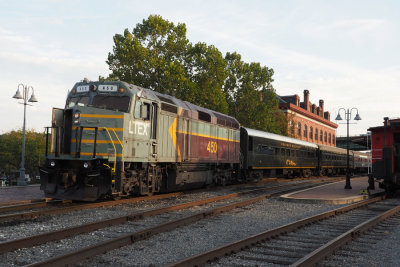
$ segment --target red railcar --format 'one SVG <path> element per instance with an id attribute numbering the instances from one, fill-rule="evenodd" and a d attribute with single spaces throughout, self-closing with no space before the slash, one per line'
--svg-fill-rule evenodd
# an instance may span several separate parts
<path id="1" fill-rule="evenodd" d="M 367 130 L 371 131 L 372 138 L 372 177 L 378 179 L 380 187 L 385 189 L 390 192 L 393 192 L 400 189 L 400 119 L 391 119 L 384 117 L 384 126 L 372 127 Z"/>

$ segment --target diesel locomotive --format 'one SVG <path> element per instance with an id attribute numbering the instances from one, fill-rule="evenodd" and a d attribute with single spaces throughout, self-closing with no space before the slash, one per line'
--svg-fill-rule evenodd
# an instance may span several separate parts
<path id="1" fill-rule="evenodd" d="M 86 79 L 75 84 L 68 94 L 64 109 L 53 108 L 52 125 L 46 128 L 46 162 L 40 167 L 41 187 L 46 197 L 66 199 L 92 201 L 105 197 L 113 196 L 142 195 L 200 187 L 211 184 L 228 184 L 233 182 L 258 179 L 267 175 L 283 175 L 289 177 L 344 173 L 346 166 L 346 150 L 318 145 L 283 136 L 241 127 L 235 118 L 178 99 L 174 97 L 120 81 L 91 82 Z M 354 170 L 354 159 L 358 157 L 352 152 L 351 170 Z"/>
<path id="2" fill-rule="evenodd" d="M 120 81 L 102 82 L 91 82 L 85 80 L 75 84 L 67 97 L 65 109 L 53 109 L 52 124 L 46 131 L 46 162 L 40 169 L 41 187 L 47 197 L 92 201 L 101 197 L 115 194 L 122 195 L 138 194 L 143 195 L 201 186 L 209 184 L 225 184 L 237 179 L 239 166 L 240 134 L 239 123 L 235 118 L 182 101 L 174 97 L 159 93 Z"/>

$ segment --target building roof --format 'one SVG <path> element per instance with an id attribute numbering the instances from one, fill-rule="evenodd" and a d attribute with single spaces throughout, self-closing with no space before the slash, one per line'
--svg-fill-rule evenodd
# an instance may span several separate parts
<path id="1" fill-rule="evenodd" d="M 331 127 L 336 129 L 338 126 L 338 124 L 312 113 L 306 110 L 291 103 L 285 103 L 287 104 L 282 104 L 281 103 L 280 108 L 294 111 L 295 112 L 303 115 L 320 122 L 325 124 Z"/>

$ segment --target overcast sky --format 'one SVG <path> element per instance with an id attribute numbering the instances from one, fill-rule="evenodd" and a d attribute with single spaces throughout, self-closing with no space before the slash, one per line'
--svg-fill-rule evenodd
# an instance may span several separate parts
<path id="1" fill-rule="evenodd" d="M 382 125 L 383 117 L 400 117 L 400 59 L 398 50 L 400 46 L 400 1 L 300 1 L 249 1 L 150 1 L 100 1 L 49 0 L 37 1 L 12 1 L 0 0 L 0 134 L 23 126 L 23 108 L 13 96 L 19 83 L 31 85 L 39 102 L 27 107 L 27 128 L 42 131 L 44 126 L 50 126 L 52 107 L 63 108 L 67 92 L 76 83 L 85 77 L 96 81 L 99 75 L 106 76 L 110 73 L 105 62 L 113 46 L 113 36 L 127 28 L 131 30 L 151 14 L 157 14 L 174 23 L 186 23 L 187 37 L 192 43 L 201 42 L 214 45 L 223 53 L 236 51 L 248 62 L 258 62 L 275 70 L 273 86 L 279 95 L 300 95 L 302 102 L 304 89 L 309 89 L 311 102 L 318 105 L 319 99 L 325 99 L 325 110 L 331 111 L 331 120 L 335 118 L 339 108 L 358 108 L 362 121 L 350 126 L 350 135 L 365 133 L 368 127 Z M 346 135 L 346 125 L 340 124 L 337 132 L 338 136 Z M 352 118 L 357 114 L 353 111 Z"/>

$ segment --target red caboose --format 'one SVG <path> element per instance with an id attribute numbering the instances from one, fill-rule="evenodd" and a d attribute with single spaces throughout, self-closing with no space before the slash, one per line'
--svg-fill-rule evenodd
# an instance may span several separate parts
<path id="1" fill-rule="evenodd" d="M 380 180 L 379 185 L 380 187 L 385 189 L 390 192 L 400 189 L 400 119 L 391 119 L 384 117 L 384 126 L 374 127 L 367 130 L 371 131 L 372 139 L 372 174 L 374 178 Z"/>

